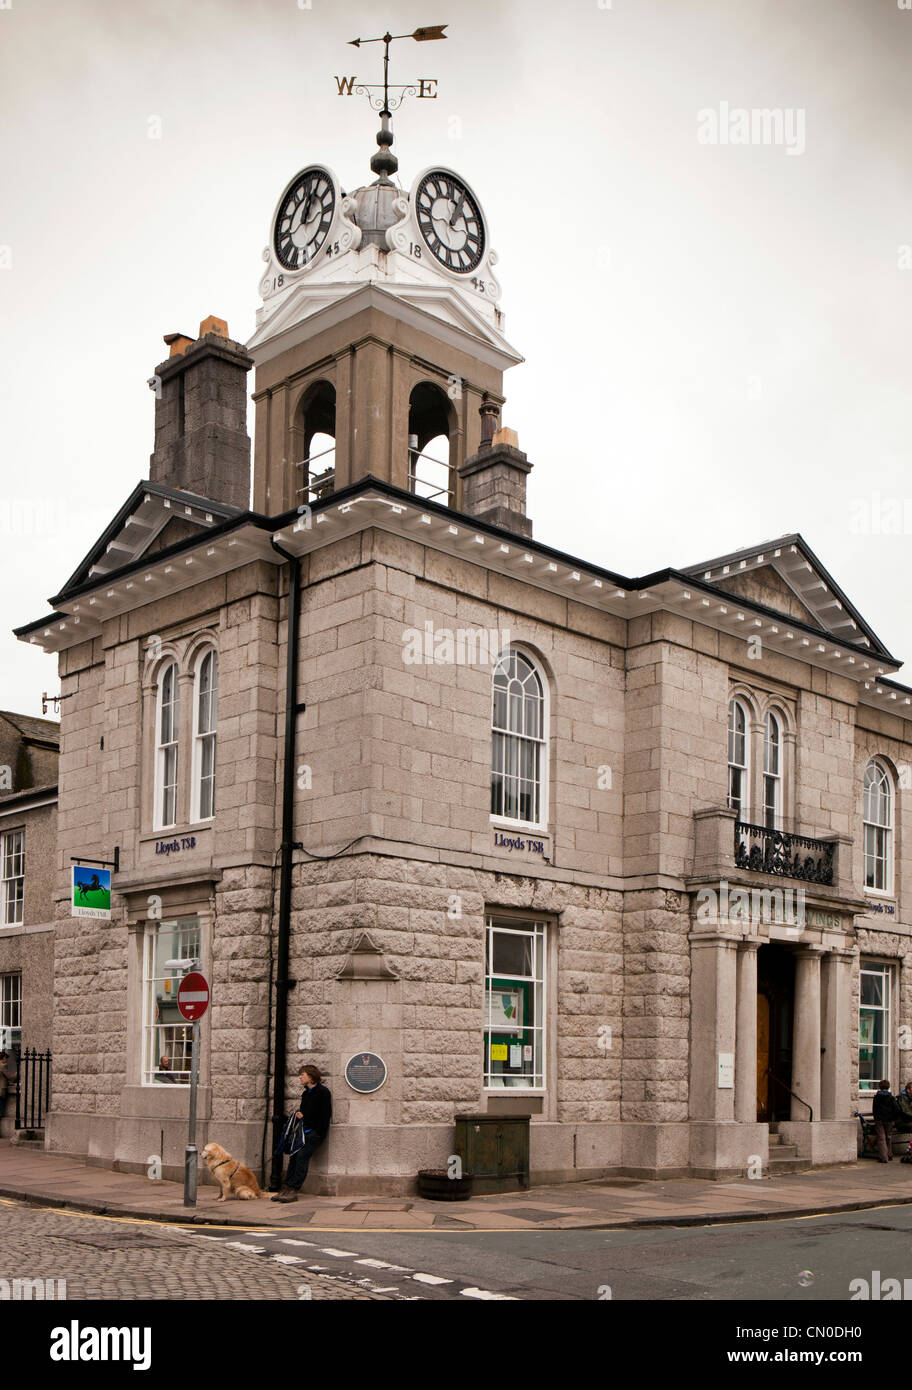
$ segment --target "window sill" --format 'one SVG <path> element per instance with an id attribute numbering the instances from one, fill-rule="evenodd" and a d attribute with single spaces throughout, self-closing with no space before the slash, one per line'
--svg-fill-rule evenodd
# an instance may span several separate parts
<path id="1" fill-rule="evenodd" d="M 490 816 L 489 821 L 492 830 L 500 829 L 510 831 L 524 833 L 541 837 L 549 836 L 548 826 L 544 824 L 536 824 L 519 821 L 513 821 L 498 817 Z"/>
<path id="2" fill-rule="evenodd" d="M 139 838 L 141 843 L 151 840 L 175 838 L 199 833 L 214 826 L 214 818 L 201 821 L 194 821 L 169 827 L 149 830 L 142 833 Z"/>

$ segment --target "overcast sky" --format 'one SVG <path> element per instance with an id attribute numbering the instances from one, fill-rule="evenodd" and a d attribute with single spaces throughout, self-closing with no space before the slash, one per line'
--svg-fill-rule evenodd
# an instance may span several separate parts
<path id="1" fill-rule="evenodd" d="M 365 4 L 295 0 L 15 0 L 0 9 L 0 441 L 3 467 L 0 707 L 40 714 L 41 690 L 57 690 L 56 661 L 14 641 L 8 630 L 38 616 L 149 467 L 154 399 L 145 382 L 166 352 L 161 336 L 218 314 L 236 339 L 252 336 L 270 214 L 293 172 L 311 162 L 328 163 L 346 189 L 368 182 L 376 119 L 363 98 L 337 97 L 334 74 L 377 80 L 381 48 L 351 49 L 346 40 L 448 21 L 447 43 L 393 45 L 393 80 L 438 77 L 439 99 L 408 103 L 394 120 L 402 184 L 434 162 L 461 171 L 481 198 L 499 263 L 508 338 L 527 360 L 507 374 L 504 418 L 533 462 L 529 505 L 538 539 L 631 576 L 689 563 L 799 530 L 891 650 L 912 660 L 912 479 L 910 475 L 912 12 L 892 0 L 426 0 Z M 783 143 L 738 143 L 738 110 L 778 111 Z"/>

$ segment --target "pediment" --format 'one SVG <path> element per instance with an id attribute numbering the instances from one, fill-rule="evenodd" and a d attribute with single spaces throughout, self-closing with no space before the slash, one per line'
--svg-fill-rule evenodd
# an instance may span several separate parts
<path id="1" fill-rule="evenodd" d="M 745 573 L 740 573 L 715 581 L 718 587 L 738 596 L 749 599 L 785 616 L 825 631 L 815 615 L 805 605 L 772 566 L 765 566 Z"/>
<path id="2" fill-rule="evenodd" d="M 338 321 L 343 321 L 366 307 L 373 306 L 394 317 L 431 332 L 436 331 L 426 320 L 433 319 L 443 340 L 483 359 L 503 370 L 522 361 L 522 357 L 487 319 L 475 311 L 458 289 L 442 283 L 379 283 L 370 280 L 362 284 L 302 282 L 263 320 L 246 346 L 257 363 L 262 363 Z"/>
<path id="3" fill-rule="evenodd" d="M 836 640 L 870 648 L 873 653 L 891 659 L 889 652 L 801 536 L 794 534 L 754 547 L 744 548 L 725 556 L 689 567 L 683 572 L 825 633 Z"/>
<path id="4" fill-rule="evenodd" d="M 201 535 L 216 525 L 241 514 L 238 508 L 213 502 L 179 490 L 146 482 L 139 484 L 62 588 L 59 598 L 89 582 L 116 574 L 121 568 L 197 534 Z"/>

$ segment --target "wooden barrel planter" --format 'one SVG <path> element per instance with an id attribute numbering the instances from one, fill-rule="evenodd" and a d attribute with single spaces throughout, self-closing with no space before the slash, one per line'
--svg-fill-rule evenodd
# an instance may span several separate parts
<path id="1" fill-rule="evenodd" d="M 460 1178 L 451 1178 L 445 1168 L 436 1170 L 422 1170 L 417 1173 L 418 1195 L 431 1200 L 442 1201 L 455 1201 L 466 1200 L 472 1196 L 473 1175 L 465 1175 Z"/>

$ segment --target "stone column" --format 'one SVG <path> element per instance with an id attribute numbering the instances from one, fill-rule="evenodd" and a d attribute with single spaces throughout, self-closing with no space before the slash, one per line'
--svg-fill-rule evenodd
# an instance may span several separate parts
<path id="1" fill-rule="evenodd" d="M 854 955 L 849 951 L 830 951 L 823 957 L 823 1053 L 821 1071 L 821 1120 L 850 1120 L 852 1111 L 851 1096 L 852 1068 L 851 1041 L 851 974 Z"/>
<path id="2" fill-rule="evenodd" d="M 796 951 L 793 1039 L 793 1056 L 791 1089 L 807 1104 L 801 1104 L 793 1095 L 791 1103 L 791 1120 L 807 1122 L 810 1118 L 807 1106 L 813 1107 L 813 1120 L 820 1120 L 821 1064 L 821 950 L 811 947 Z"/>
<path id="3" fill-rule="evenodd" d="M 690 1114 L 693 1119 L 708 1121 L 732 1121 L 734 1117 L 734 1092 L 732 1088 L 720 1089 L 718 1085 L 718 1053 L 735 1053 L 736 1025 L 736 987 L 737 941 L 713 935 L 705 937 L 693 936 L 691 943 L 691 1079 Z"/>
<path id="4" fill-rule="evenodd" d="M 745 941 L 739 945 L 737 960 L 737 999 L 735 1069 L 735 1118 L 738 1122 L 755 1124 L 757 1120 L 757 966 L 759 942 Z"/>

